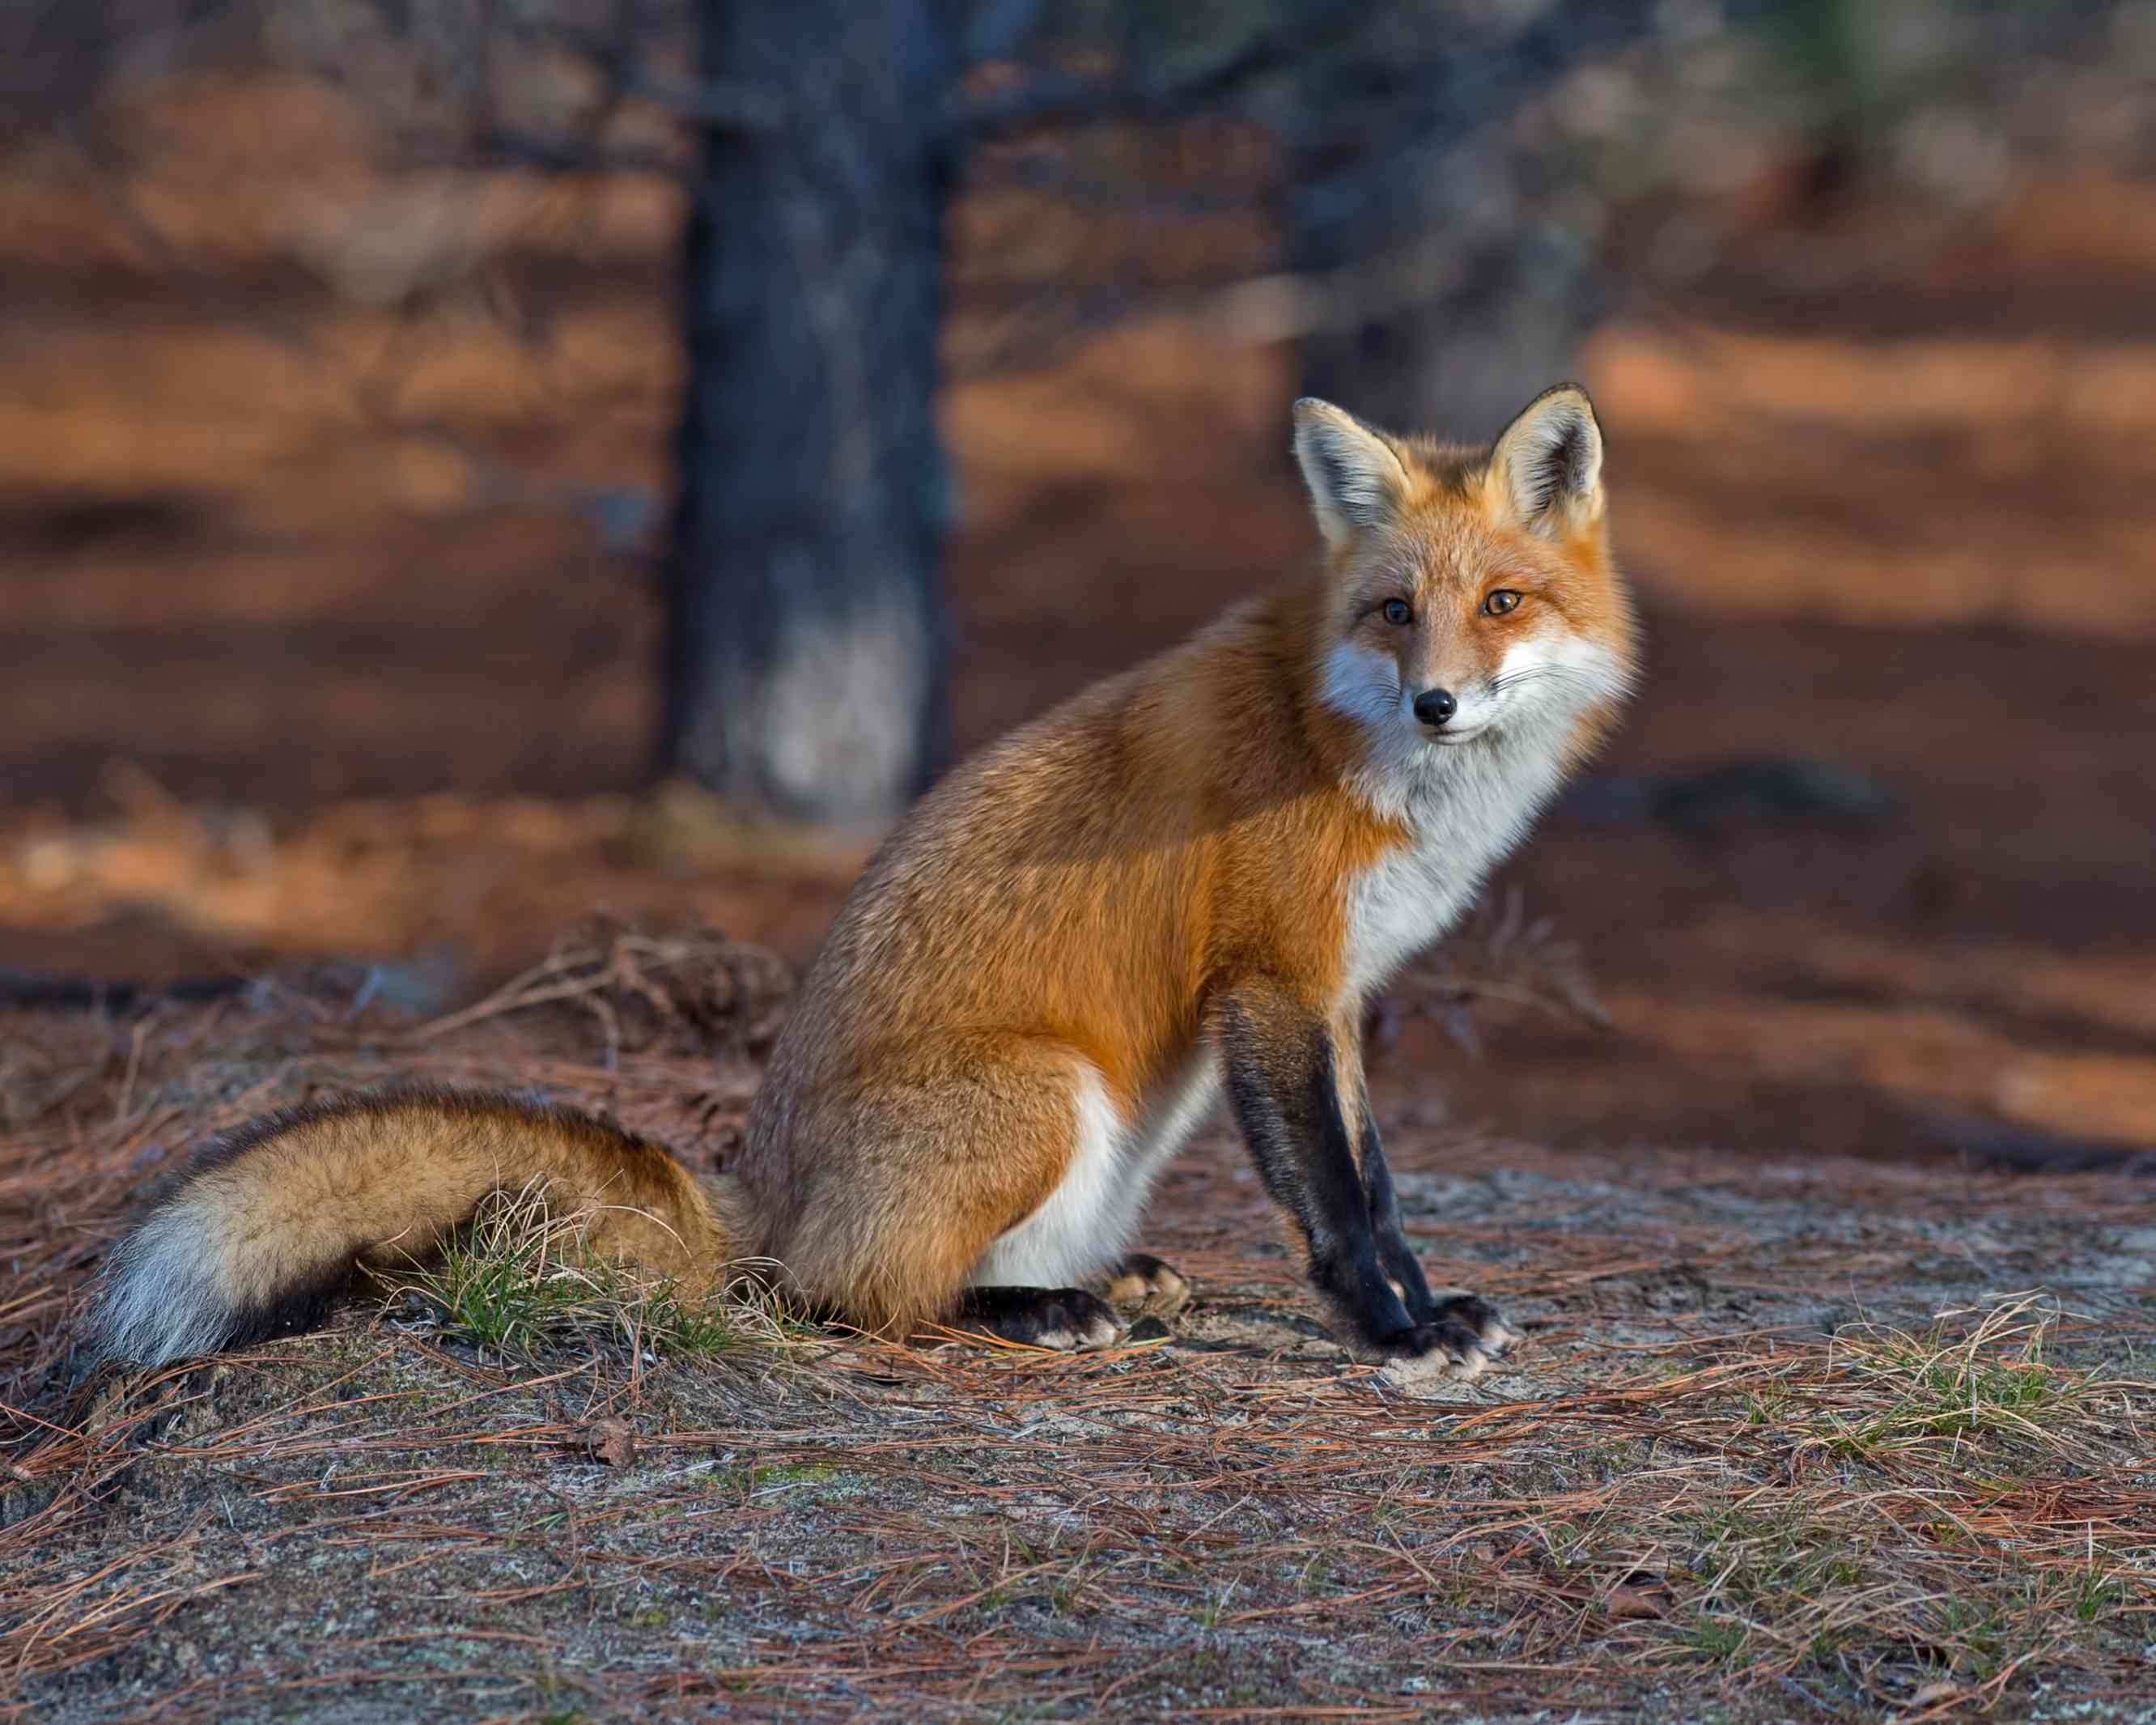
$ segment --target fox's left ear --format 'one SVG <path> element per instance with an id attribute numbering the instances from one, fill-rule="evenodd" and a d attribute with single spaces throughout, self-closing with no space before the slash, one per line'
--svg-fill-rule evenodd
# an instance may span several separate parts
<path id="1" fill-rule="evenodd" d="M 1564 383 L 1544 392 L 1518 414 L 1494 444 L 1488 475 L 1492 506 L 1522 527 L 1544 534 L 1589 527 L 1601 518 L 1604 502 L 1601 479 L 1604 441 L 1589 395 L 1578 384 Z"/>

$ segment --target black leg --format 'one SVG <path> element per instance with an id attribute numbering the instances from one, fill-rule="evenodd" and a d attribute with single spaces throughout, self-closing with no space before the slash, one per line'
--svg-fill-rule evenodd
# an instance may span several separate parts
<path id="1" fill-rule="evenodd" d="M 1414 1375 L 1475 1376 L 1510 1337 L 1483 1303 L 1434 1300 L 1404 1238 L 1380 1149 L 1375 1163 L 1383 1183 L 1383 1202 L 1367 1186 L 1348 1123 L 1334 1028 L 1279 989 L 1261 986 L 1238 990 L 1224 1002 L 1219 1021 L 1230 1100 L 1262 1182 L 1292 1219 L 1307 1245 L 1310 1281 L 1332 1309 L 1355 1351 L 1396 1364 Z"/>
<path id="2" fill-rule="evenodd" d="M 1404 1235 L 1392 1178 L 1366 1096 L 1362 1102 L 1361 1171 L 1368 1199 L 1378 1260 L 1386 1275 L 1399 1291 L 1409 1315 L 1417 1322 L 1430 1322 L 1436 1316 L 1436 1302 L 1430 1290 L 1424 1274 Z"/>
<path id="3" fill-rule="evenodd" d="M 1119 1337 L 1123 1327 L 1113 1310 L 1098 1294 L 1075 1288 L 1055 1290 L 1019 1286 L 976 1286 L 965 1291 L 953 1320 L 955 1327 L 980 1332 L 1029 1346 L 1067 1351 L 1106 1346 Z"/>
<path id="4" fill-rule="evenodd" d="M 1360 1163 L 1380 1264 L 1399 1294 L 1411 1318 L 1419 1325 L 1460 1324 L 1473 1331 L 1484 1353 L 1495 1357 L 1516 1338 L 1495 1306 L 1479 1296 L 1465 1293 L 1439 1297 L 1430 1291 L 1424 1271 L 1404 1235 L 1394 1186 L 1365 1086 L 1359 1091 Z"/>

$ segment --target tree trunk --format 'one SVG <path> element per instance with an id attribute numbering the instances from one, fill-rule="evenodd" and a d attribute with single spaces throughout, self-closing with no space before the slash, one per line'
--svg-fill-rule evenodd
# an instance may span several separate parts
<path id="1" fill-rule="evenodd" d="M 1577 66 L 1635 41 L 1656 14 L 1649 0 L 1599 0 L 1524 9 L 1440 4 L 1389 13 L 1445 49 L 1404 86 L 1384 64 L 1315 59 L 1300 74 L 1304 117 L 1291 146 L 1286 244 L 1291 270 L 1313 285 L 1314 319 L 1300 347 L 1302 388 L 1388 429 L 1478 440 L 1493 436 L 1534 393 L 1571 374 L 1581 341 L 1602 307 L 1600 200 L 1563 198 L 1563 168 L 1509 132 L 1508 115 Z"/>
<path id="2" fill-rule="evenodd" d="M 1290 203 L 1290 268 L 1324 286 L 1317 322 L 1299 345 L 1301 393 L 1331 400 L 1382 428 L 1477 441 L 1494 436 L 1537 391 L 1572 375 L 1578 346 L 1599 305 L 1589 244 L 1529 211 L 1502 160 L 1471 162 L 1434 146 L 1361 172 L 1372 181 L 1346 198 L 1324 196 L 1323 185 L 1340 171 L 1311 172 Z M 1455 189 L 1471 181 L 1481 188 L 1476 208 Z"/>
<path id="3" fill-rule="evenodd" d="M 1573 377 L 1579 344 L 1597 311 L 1592 280 L 1561 256 L 1537 259 L 1502 256 L 1477 259 L 1475 276 L 1458 295 L 1433 303 L 1378 308 L 1306 335 L 1300 347 L 1300 393 L 1331 400 L 1382 428 L 1408 434 L 1429 433 L 1469 443 L 1491 439 L 1540 389 Z"/>
<path id="4" fill-rule="evenodd" d="M 759 130 L 716 123 L 706 132 L 685 244 L 684 300 L 688 374 L 676 446 L 679 492 L 670 553 L 662 767 L 699 780 L 747 816 L 866 827 L 895 818 L 942 764 L 947 746 L 946 630 L 938 571 L 949 490 L 934 414 L 947 168 L 942 132 L 957 54 L 942 0 L 701 0 L 702 64 L 708 80 L 776 95 L 783 115 Z"/>

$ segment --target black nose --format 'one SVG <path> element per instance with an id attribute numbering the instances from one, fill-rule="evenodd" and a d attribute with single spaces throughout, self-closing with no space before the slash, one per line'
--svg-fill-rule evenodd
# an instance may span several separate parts
<path id="1" fill-rule="evenodd" d="M 1455 697 L 1449 690 L 1440 687 L 1428 690 L 1418 695 L 1413 703 L 1414 712 L 1420 721 L 1433 727 L 1441 727 L 1453 716 L 1457 706 Z"/>

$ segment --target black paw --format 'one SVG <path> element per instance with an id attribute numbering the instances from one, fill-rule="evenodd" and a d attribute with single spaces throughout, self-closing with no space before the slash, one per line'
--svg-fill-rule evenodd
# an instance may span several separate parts
<path id="1" fill-rule="evenodd" d="M 1380 1349 L 1388 1379 L 1405 1384 L 1436 1381 L 1463 1381 L 1478 1378 L 1517 1337 L 1492 1305 L 1478 1296 L 1465 1295 L 1438 1300 L 1433 1318 L 1384 1339 Z"/>
<path id="2" fill-rule="evenodd" d="M 1192 1298 L 1192 1286 L 1181 1274 L 1158 1258 L 1144 1253 L 1127 1255 L 1108 1281 L 1103 1292 L 1115 1307 L 1137 1310 L 1159 1318 L 1173 1317 L 1183 1310 Z"/>
<path id="3" fill-rule="evenodd" d="M 1078 1288 L 1055 1290 L 1009 1287 L 981 1287 L 968 1291 L 957 1316 L 960 1326 L 1026 1346 L 1064 1352 L 1109 1346 L 1121 1336 L 1123 1327 L 1113 1308 L 1098 1295 Z"/>

